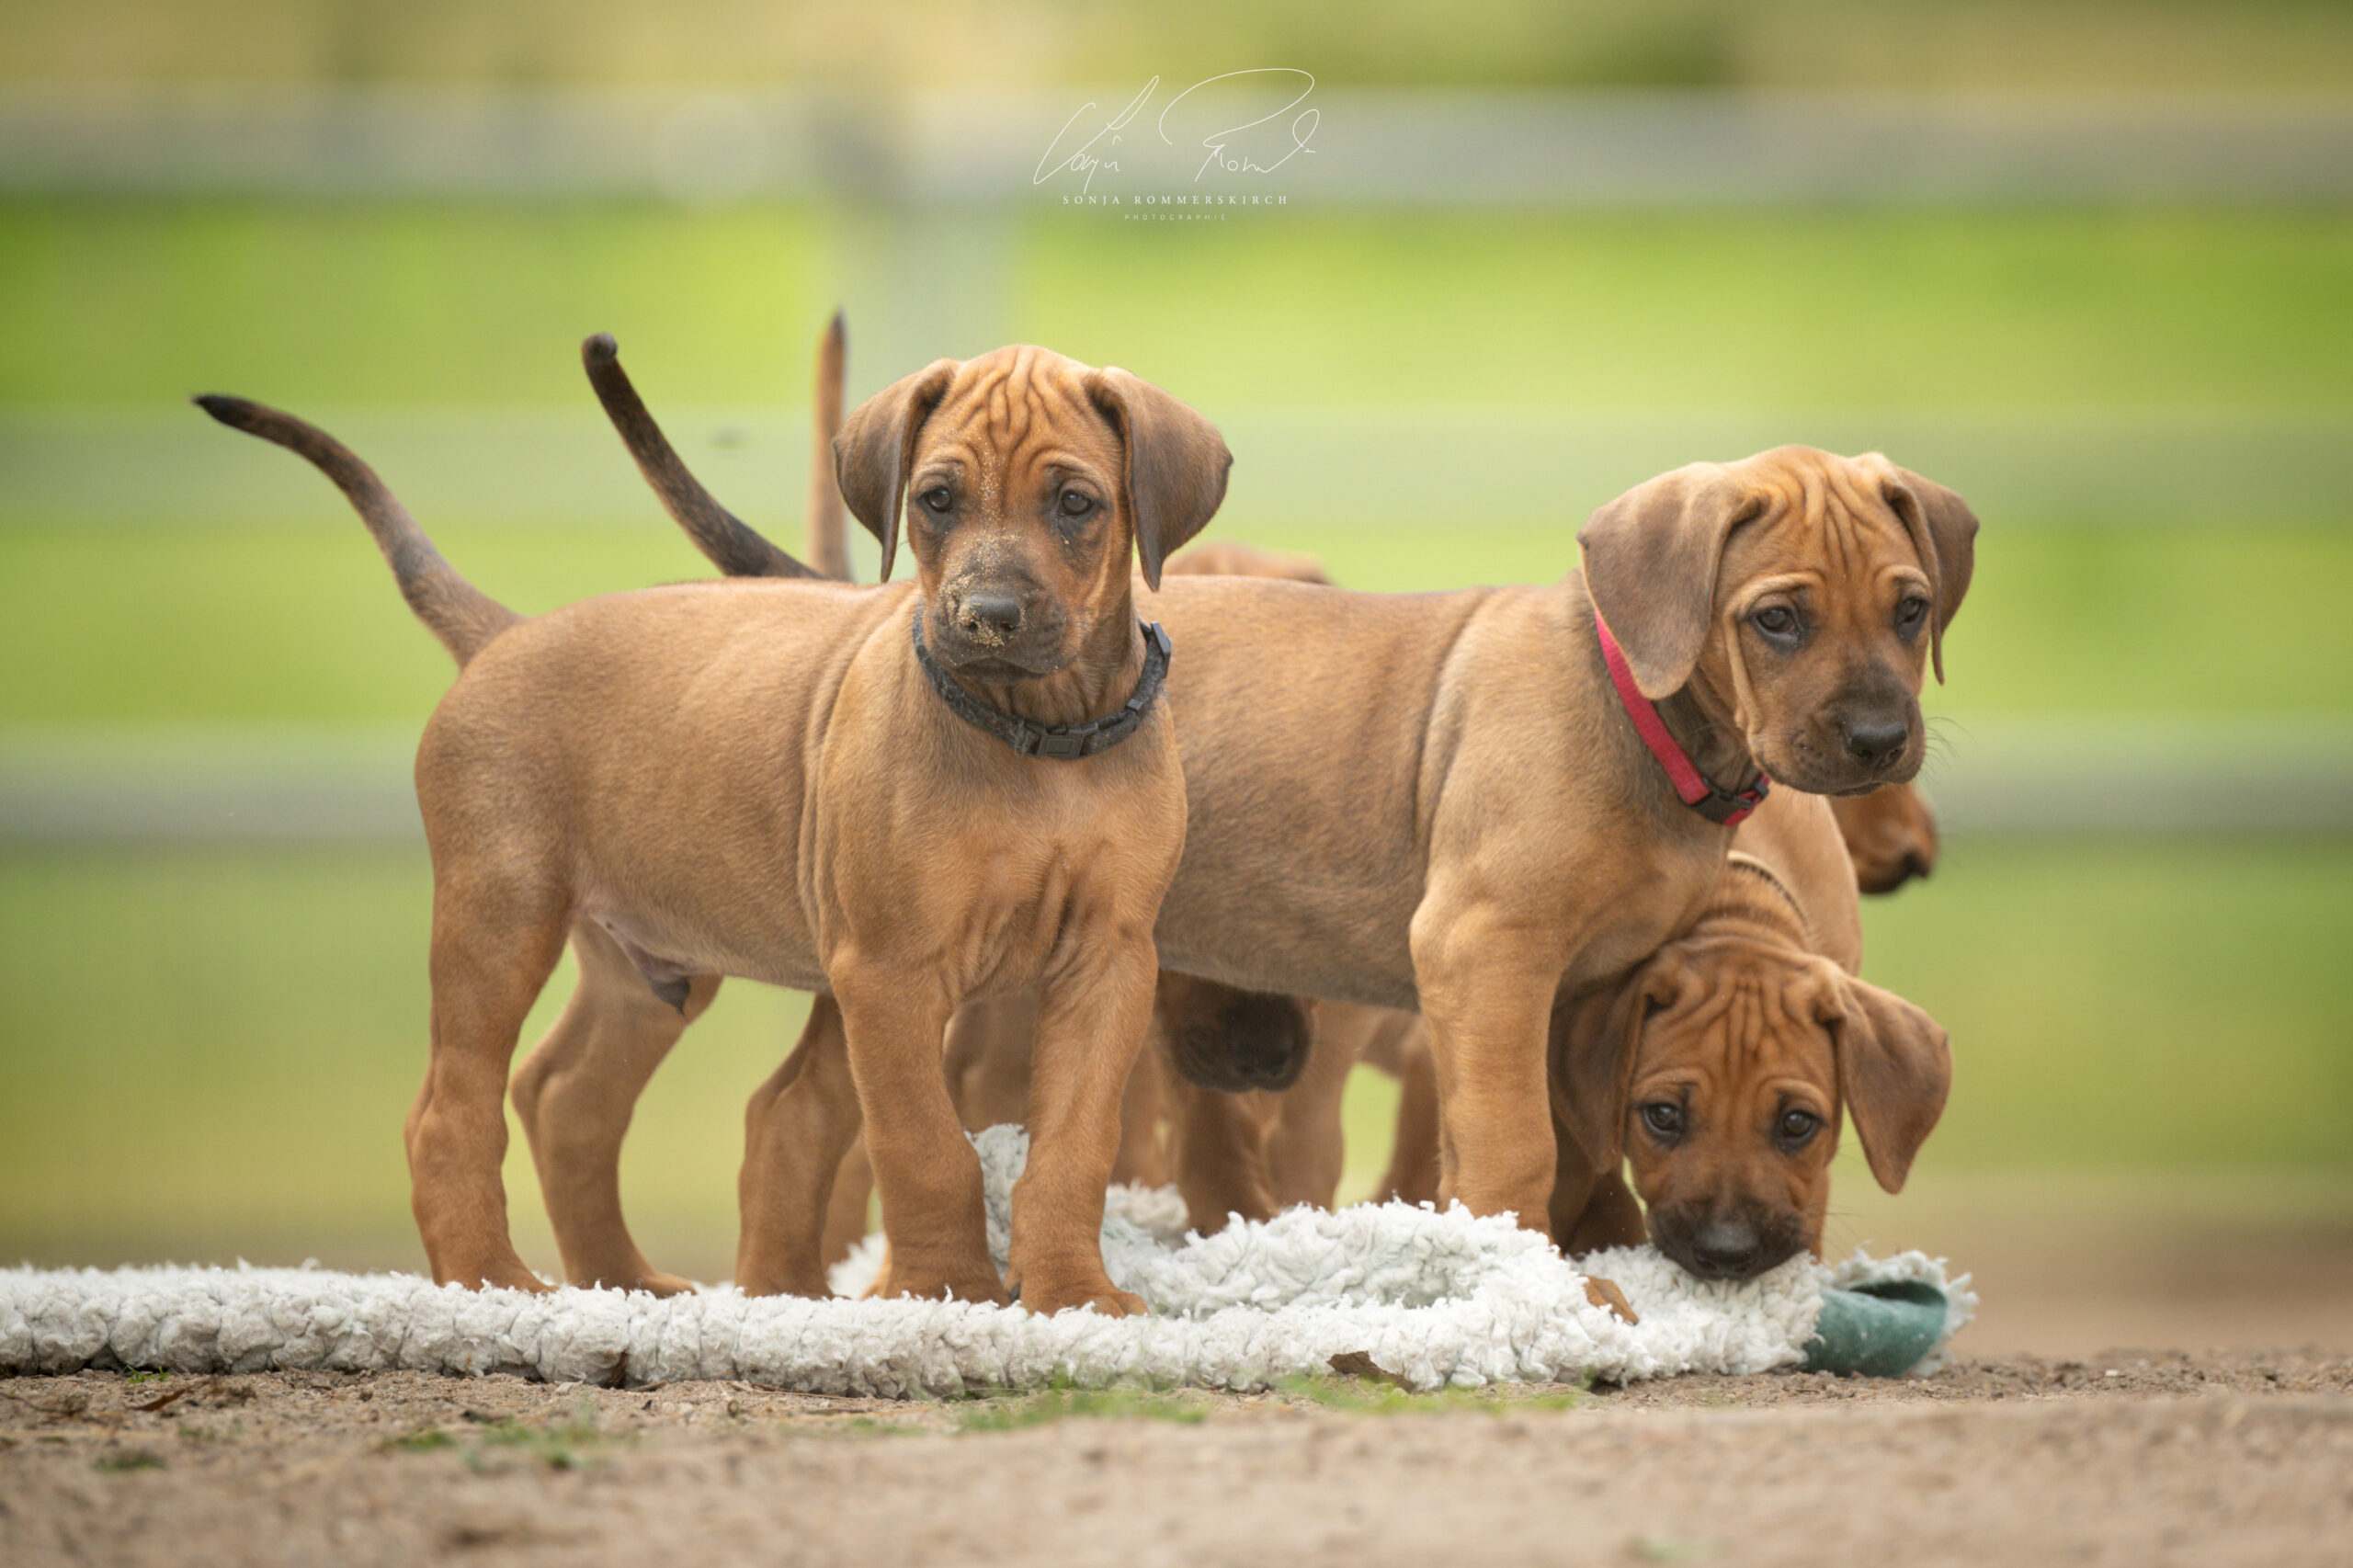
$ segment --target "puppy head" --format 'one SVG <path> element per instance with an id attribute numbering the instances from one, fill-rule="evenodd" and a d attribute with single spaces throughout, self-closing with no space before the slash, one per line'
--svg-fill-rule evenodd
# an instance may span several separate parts
<path id="1" fill-rule="evenodd" d="M 1197 533 L 1221 505 L 1230 457 L 1214 426 L 1173 398 L 1120 369 L 1093 369 L 1040 348 L 1020 346 L 960 363 L 944 359 L 894 384 L 852 412 L 835 442 L 836 474 L 847 506 L 882 544 L 882 576 L 890 575 L 904 515 L 935 657 L 985 680 L 1011 680 L 1050 675 L 1068 665 L 1105 620 L 1130 619 L 1129 551 L 1135 550 L 1148 583 L 1156 588 L 1164 558 Z"/>
<path id="2" fill-rule="evenodd" d="M 1841 1110 L 1852 1118 L 1875 1176 L 1889 1191 L 1900 1190 L 1913 1157 L 1941 1113 L 1950 1077 L 1945 1032 L 1916 1008 L 1813 956 L 1737 937 L 1709 937 L 1665 949 L 1639 976 L 1669 1000 L 1646 1009 L 1639 1021 L 1624 1132 L 1627 1154 L 1654 1244 L 1690 1273 L 1705 1278 L 1750 1279 L 1802 1250 L 1819 1251 Z"/>
<path id="3" fill-rule="evenodd" d="M 1958 496 L 1872 454 L 1853 460 L 1793 446 L 1731 464 L 1695 464 L 1647 483 L 1597 510 L 1578 536 L 1591 598 L 1620 644 L 1643 695 L 1659 699 L 1697 680 L 1729 708 L 1753 757 L 1775 781 L 1809 792 L 1843 795 L 1912 778 L 1926 754 L 1917 696 L 1930 661 L 1941 677 L 1941 636 L 1966 594 L 1978 522 Z"/>
<path id="4" fill-rule="evenodd" d="M 1200 1087 L 1232 1093 L 1260 1089 L 1279 1091 L 1292 1086 L 1302 1074 L 1314 1041 L 1312 1003 L 1291 995 L 1249 992 L 1164 970 L 1159 976 L 1154 1001 L 1154 1033 L 1179 1076 Z"/>
<path id="5" fill-rule="evenodd" d="M 1831 798 L 1831 810 L 1864 893 L 1880 894 L 1893 892 L 1912 877 L 1928 878 L 1934 869 L 1939 845 L 1936 820 L 1925 799 L 1910 784 L 1890 785 L 1866 794 Z"/>

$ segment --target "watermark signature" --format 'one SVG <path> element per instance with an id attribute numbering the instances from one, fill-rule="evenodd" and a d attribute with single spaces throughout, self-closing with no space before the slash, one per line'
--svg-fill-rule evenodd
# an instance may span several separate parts
<path id="1" fill-rule="evenodd" d="M 1102 106 L 1091 100 L 1074 112 L 1048 144 L 1033 172 L 1033 187 L 1074 176 L 1082 198 L 1089 196 L 1097 175 L 1157 178 L 1160 144 L 1177 150 L 1195 187 L 1215 175 L 1246 176 L 1270 175 L 1303 153 L 1313 154 L 1312 141 L 1320 124 L 1320 108 L 1302 108 L 1315 85 L 1312 73 L 1295 68 L 1256 68 L 1207 77 L 1168 98 L 1159 110 L 1150 136 L 1134 129 L 1160 89 L 1161 80 L 1156 74 L 1125 106 L 1107 119 L 1095 119 Z M 1254 110 L 1270 101 L 1276 106 L 1250 119 L 1204 131 L 1207 122 Z M 1196 93 L 1217 83 L 1231 84 L 1221 92 L 1194 98 Z"/>

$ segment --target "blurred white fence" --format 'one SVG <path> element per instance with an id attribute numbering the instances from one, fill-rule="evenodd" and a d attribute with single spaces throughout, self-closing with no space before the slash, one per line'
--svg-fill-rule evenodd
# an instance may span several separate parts
<path id="1" fill-rule="evenodd" d="M 1205 88 L 1170 108 L 1182 85 L 1162 83 L 1131 119 L 1115 125 L 1145 83 L 1021 93 L 853 95 L 811 88 L 752 90 L 214 87 L 130 90 L 18 85 L 0 89 L 0 190 L 198 194 L 540 198 L 665 197 L 696 203 L 775 196 L 932 207 L 1053 206 L 1077 189 L 1131 197 L 1270 191 L 1308 205 L 1526 206 L 1817 203 L 2343 203 L 2353 197 L 2353 104 L 2340 95 L 2194 96 L 1387 90 L 1302 88 L 1302 74 L 1263 73 Z"/>

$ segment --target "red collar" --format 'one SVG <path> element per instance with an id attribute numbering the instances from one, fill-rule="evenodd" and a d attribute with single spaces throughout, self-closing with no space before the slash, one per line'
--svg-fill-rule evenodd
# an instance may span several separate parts
<path id="1" fill-rule="evenodd" d="M 1670 733 L 1653 702 L 1640 691 L 1621 650 L 1596 607 L 1594 616 L 1599 644 L 1610 676 L 1623 705 L 1647 747 L 1665 771 L 1683 802 L 1708 820 L 1729 827 L 1739 824 L 1762 802 L 1770 789 L 1770 780 L 1760 771 L 1745 789 L 1729 793 L 1707 780 Z"/>

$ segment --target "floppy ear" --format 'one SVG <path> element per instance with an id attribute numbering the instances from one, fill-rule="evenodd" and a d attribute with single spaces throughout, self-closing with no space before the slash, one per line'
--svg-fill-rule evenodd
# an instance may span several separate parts
<path id="1" fill-rule="evenodd" d="M 1626 1106 L 1643 1025 L 1651 1011 L 1673 1002 L 1683 985 L 1683 962 L 1669 953 L 1655 956 L 1619 983 L 1556 1003 L 1552 1018 L 1548 1057 L 1548 1083 L 1553 1115 L 1598 1173 L 1614 1171 L 1621 1158 Z"/>
<path id="2" fill-rule="evenodd" d="M 1624 653 L 1640 691 L 1656 700 L 1686 685 L 1704 645 L 1711 619 L 1719 564 L 1732 528 L 1759 514 L 1767 501 L 1723 464 L 1695 463 L 1647 482 L 1596 510 L 1578 534 L 1588 593 Z"/>
<path id="3" fill-rule="evenodd" d="M 1930 577 L 1938 614 L 1932 627 L 1932 661 L 1937 679 L 1942 684 L 1941 634 L 1956 614 L 1973 574 L 1973 542 L 1980 522 L 1958 494 L 1886 460 L 1882 454 L 1870 453 L 1863 460 L 1879 468 L 1884 495 L 1906 526 L 1915 550 Z"/>
<path id="4" fill-rule="evenodd" d="M 1124 502 L 1132 523 L 1142 569 L 1149 587 L 1158 590 L 1165 559 L 1199 533 L 1222 505 L 1232 458 L 1216 427 L 1196 412 L 1159 389 L 1116 367 L 1106 367 L 1089 376 L 1089 395 L 1120 434 L 1125 449 Z"/>
<path id="5" fill-rule="evenodd" d="M 1875 1178 L 1890 1194 L 1901 1191 L 1917 1151 L 1939 1119 L 1949 1090 L 1951 1072 L 1947 1032 L 1922 1010 L 1889 992 L 1841 973 L 1831 993 L 1838 998 L 1837 1012 L 1830 1021 L 1835 1037 L 1840 1091 Z"/>
<path id="6" fill-rule="evenodd" d="M 890 580 L 900 530 L 905 478 L 916 436 L 952 381 L 959 367 L 955 360 L 941 359 L 869 399 L 849 415 L 833 443 L 837 484 L 847 507 L 881 544 L 880 582 Z"/>

